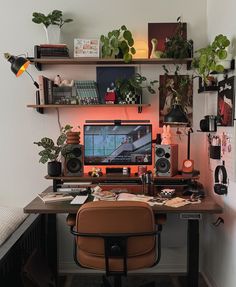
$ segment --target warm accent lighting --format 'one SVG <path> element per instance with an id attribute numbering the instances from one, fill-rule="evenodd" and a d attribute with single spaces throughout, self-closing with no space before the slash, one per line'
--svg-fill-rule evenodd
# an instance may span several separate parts
<path id="1" fill-rule="evenodd" d="M 22 73 L 26 72 L 31 78 L 34 83 L 34 84 L 38 89 L 39 87 L 39 86 L 37 82 L 35 82 L 31 75 L 27 72 L 27 69 L 30 63 L 30 62 L 27 58 L 14 56 L 8 53 L 4 53 L 4 57 L 11 63 L 11 68 L 12 72 L 17 76 L 15 77 L 19 77 Z"/>
<path id="2" fill-rule="evenodd" d="M 147 59 L 148 57 L 148 52 L 147 43 L 145 41 L 137 40 L 139 41 L 135 41 L 135 46 L 136 52 L 133 56 L 133 58 L 143 58 Z"/>

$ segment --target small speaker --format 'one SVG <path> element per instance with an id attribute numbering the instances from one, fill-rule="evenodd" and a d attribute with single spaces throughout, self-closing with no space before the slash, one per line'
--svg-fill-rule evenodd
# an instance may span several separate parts
<path id="1" fill-rule="evenodd" d="M 171 144 L 169 145 L 156 145 L 155 150 L 155 165 L 156 175 L 161 176 L 173 176 L 177 174 L 178 170 L 178 145 L 176 144 Z"/>
<path id="2" fill-rule="evenodd" d="M 66 146 L 66 150 L 64 154 L 64 175 L 67 176 L 82 176 L 83 174 L 83 146 L 79 144 L 67 144 Z"/>

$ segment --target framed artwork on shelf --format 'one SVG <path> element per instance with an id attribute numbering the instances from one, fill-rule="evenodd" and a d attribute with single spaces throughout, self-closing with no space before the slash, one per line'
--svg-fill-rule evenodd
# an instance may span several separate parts
<path id="1" fill-rule="evenodd" d="M 99 39 L 86 39 L 76 38 L 78 39 L 74 39 L 74 56 L 75 58 L 80 57 L 95 57 L 99 58 Z"/>
<path id="2" fill-rule="evenodd" d="M 152 49 L 152 44 L 151 42 L 153 38 L 157 39 L 157 45 L 156 50 L 164 52 L 165 50 L 165 42 L 166 42 L 168 38 L 172 37 L 176 32 L 178 28 L 179 23 L 175 22 L 177 23 L 148 23 L 148 57 L 150 58 L 151 53 Z M 184 39 L 187 39 L 187 23 L 182 23 L 183 25 L 183 35 Z"/>
<path id="3" fill-rule="evenodd" d="M 188 75 L 160 75 L 159 84 L 160 82 L 159 103 L 159 126 L 162 127 L 163 125 L 164 116 L 168 114 L 171 110 L 176 96 L 176 92 L 178 93 L 183 112 L 185 112 L 187 117 L 189 120 L 191 126 L 192 126 L 193 108 L 193 83 L 191 79 Z"/>
<path id="4" fill-rule="evenodd" d="M 98 97 L 97 84 L 96 82 L 91 80 L 83 81 L 75 80 L 75 85 L 78 101 L 79 104 L 82 105 L 88 105 L 99 104 Z"/>
<path id="5" fill-rule="evenodd" d="M 97 84 L 99 96 L 99 102 L 101 103 L 105 103 L 105 97 L 107 93 L 108 90 L 113 90 L 115 87 L 115 80 L 128 79 L 135 75 L 135 68 L 134 66 L 130 66 L 128 67 L 97 67 L 96 70 L 97 80 Z M 115 98 L 115 102 L 119 101 Z"/>
<path id="6" fill-rule="evenodd" d="M 221 126 L 234 126 L 234 117 L 235 101 L 234 96 L 235 90 L 234 92 L 235 86 L 235 76 L 231 76 L 233 77 L 226 78 L 223 80 L 218 82 L 218 95 L 217 114 L 219 119 L 218 121 L 218 125 Z"/>

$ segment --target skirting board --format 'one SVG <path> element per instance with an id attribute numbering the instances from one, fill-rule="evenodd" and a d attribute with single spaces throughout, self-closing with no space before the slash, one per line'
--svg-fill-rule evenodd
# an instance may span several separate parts
<path id="1" fill-rule="evenodd" d="M 202 271 L 201 273 L 204 279 L 207 284 L 208 287 L 218 287 L 214 280 L 213 279 L 209 274 L 208 272 L 204 272 Z"/>
<path id="2" fill-rule="evenodd" d="M 151 268 L 128 272 L 131 274 L 134 273 L 154 274 L 159 273 L 185 273 L 186 271 L 186 266 L 184 265 L 169 265 L 159 264 L 152 268 Z M 59 265 L 59 274 L 63 275 L 64 274 L 69 274 L 73 273 L 82 274 L 95 274 L 104 273 L 103 271 L 99 271 L 90 269 L 82 268 L 78 266 L 73 262 L 61 262 Z"/>

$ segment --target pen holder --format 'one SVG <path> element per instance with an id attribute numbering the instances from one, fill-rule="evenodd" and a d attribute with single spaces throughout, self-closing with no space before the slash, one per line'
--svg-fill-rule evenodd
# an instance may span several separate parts
<path id="1" fill-rule="evenodd" d="M 219 145 L 220 146 L 215 146 L 211 145 L 210 148 L 210 158 L 213 159 L 219 159 L 217 160 L 221 159 L 221 146 Z"/>

